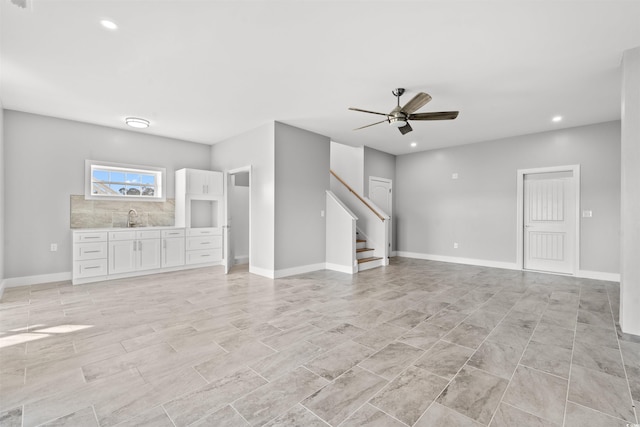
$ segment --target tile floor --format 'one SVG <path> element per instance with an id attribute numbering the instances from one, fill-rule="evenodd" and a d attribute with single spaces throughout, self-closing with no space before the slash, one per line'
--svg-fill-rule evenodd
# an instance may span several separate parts
<path id="1" fill-rule="evenodd" d="M 241 266 L 225 277 L 218 267 L 76 286 L 60 283 L 8 289 L 0 303 L 0 426 L 242 426 L 253 425 L 288 426 L 619 426 L 638 422 L 636 409 L 640 400 L 640 339 L 617 332 L 618 284 L 541 274 L 396 258 L 386 268 L 367 271 L 354 276 L 325 271 L 276 280 L 251 275 Z"/>

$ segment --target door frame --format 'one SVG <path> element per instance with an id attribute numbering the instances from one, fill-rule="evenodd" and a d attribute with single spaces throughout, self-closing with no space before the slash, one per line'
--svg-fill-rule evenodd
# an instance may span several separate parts
<path id="1" fill-rule="evenodd" d="M 248 252 L 249 260 L 249 265 L 251 265 L 252 239 L 252 219 L 251 221 L 252 211 L 251 207 L 252 201 L 252 165 L 251 165 L 241 167 L 232 169 L 225 172 L 225 197 L 224 220 L 225 220 L 224 227 L 228 226 L 229 203 L 228 196 L 228 181 L 231 176 L 239 173 L 248 172 L 249 176 L 249 245 Z M 224 250 L 223 257 L 226 264 L 228 254 L 227 245 L 232 246 L 232 241 L 228 242 L 223 242 Z M 235 259 L 231 260 L 229 270 L 235 265 Z"/>
<path id="2" fill-rule="evenodd" d="M 368 191 L 367 198 L 371 201 L 371 184 L 372 180 L 380 181 L 388 183 L 391 191 L 391 212 L 385 212 L 385 214 L 389 215 L 390 223 L 388 229 L 388 240 L 389 238 L 388 247 L 388 257 L 392 256 L 393 240 L 393 223 L 394 225 L 393 216 L 393 202 L 394 198 L 393 187 L 393 180 L 385 178 L 373 176 L 368 176 Z"/>
<path id="3" fill-rule="evenodd" d="M 517 203 L 516 212 L 517 216 L 516 221 L 516 249 L 516 268 L 524 271 L 524 179 L 525 175 L 542 173 L 559 172 L 572 172 L 575 182 L 575 203 L 574 258 L 574 262 L 572 275 L 576 276 L 579 270 L 580 262 L 580 211 L 581 207 L 580 202 L 580 187 L 581 183 L 580 174 L 580 164 L 572 165 L 522 169 L 517 169 Z M 551 274 L 562 274 L 558 273 L 547 272 Z"/>

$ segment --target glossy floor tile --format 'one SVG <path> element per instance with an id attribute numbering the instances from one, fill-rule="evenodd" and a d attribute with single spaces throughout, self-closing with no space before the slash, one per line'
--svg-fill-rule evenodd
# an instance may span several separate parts
<path id="1" fill-rule="evenodd" d="M 221 266 L 75 286 L 66 282 L 7 289 L 0 303 L 0 426 L 341 426 L 423 427 L 428 426 L 621 426 L 638 422 L 635 405 L 640 401 L 640 338 L 621 334 L 617 325 L 619 289 L 616 283 L 393 257 L 389 266 L 353 275 L 321 271 L 275 280 L 249 274 L 245 265 L 224 276 Z"/>

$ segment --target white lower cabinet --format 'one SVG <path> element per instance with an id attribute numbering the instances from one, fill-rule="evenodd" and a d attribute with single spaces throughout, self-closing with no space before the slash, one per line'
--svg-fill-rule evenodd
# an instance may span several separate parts
<path id="1" fill-rule="evenodd" d="M 217 228 L 187 228 L 186 247 L 186 264 L 190 265 L 197 264 L 217 262 L 222 261 L 222 238 L 221 231 Z"/>
<path id="2" fill-rule="evenodd" d="M 76 284 L 167 271 L 172 271 L 200 266 L 219 264 L 222 258 L 222 237 L 219 229 L 213 228 L 192 229 L 173 228 L 169 229 L 125 229 L 102 231 L 87 231 L 79 230 L 73 231 L 73 263 L 72 282 Z"/>
<path id="3" fill-rule="evenodd" d="M 101 278 L 107 275 L 107 232 L 75 232 L 73 238 L 73 266 L 72 277 L 80 279 Z"/>
<path id="4" fill-rule="evenodd" d="M 163 268 L 183 266 L 185 263 L 185 236 L 184 229 L 177 230 L 163 230 L 162 235 L 162 260 L 161 267 Z"/>
<path id="5" fill-rule="evenodd" d="M 109 268 L 108 273 L 113 274 L 126 273 L 134 271 L 157 269 L 161 267 L 161 234 L 160 230 L 139 230 L 135 231 L 117 231 L 109 233 Z"/>

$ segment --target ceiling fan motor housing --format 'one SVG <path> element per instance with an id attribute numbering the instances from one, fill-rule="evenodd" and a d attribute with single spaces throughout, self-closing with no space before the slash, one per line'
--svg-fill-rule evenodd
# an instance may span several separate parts
<path id="1" fill-rule="evenodd" d="M 401 107 L 397 106 L 389 113 L 388 118 L 389 122 L 391 126 L 399 128 L 405 126 L 407 123 L 407 115 L 401 111 Z"/>

